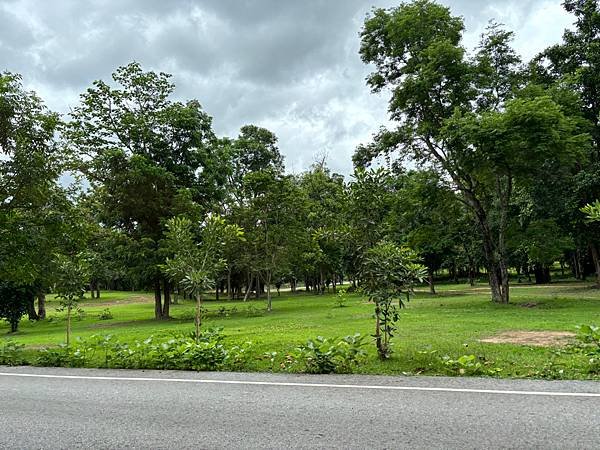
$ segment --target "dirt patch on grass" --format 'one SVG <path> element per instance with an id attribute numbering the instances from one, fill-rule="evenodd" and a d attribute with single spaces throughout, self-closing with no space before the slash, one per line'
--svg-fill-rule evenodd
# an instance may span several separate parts
<path id="1" fill-rule="evenodd" d="M 128 297 L 124 299 L 119 299 L 104 301 L 103 302 L 101 297 L 99 300 L 94 299 L 90 299 L 85 302 L 85 306 L 104 306 L 109 307 L 109 306 L 130 304 L 149 303 L 153 303 L 155 298 L 148 296 L 139 296 L 134 296 Z"/>
<path id="2" fill-rule="evenodd" d="M 505 331 L 490 337 L 479 340 L 484 343 L 505 344 L 526 345 L 530 346 L 551 347 L 557 347 L 564 346 L 571 342 L 576 333 L 560 331 Z"/>

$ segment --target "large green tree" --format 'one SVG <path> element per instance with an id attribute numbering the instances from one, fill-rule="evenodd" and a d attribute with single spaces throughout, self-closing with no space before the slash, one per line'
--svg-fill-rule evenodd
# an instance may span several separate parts
<path id="1" fill-rule="evenodd" d="M 20 76 L 9 73 L 0 74 L 0 280 L 19 290 L 29 292 L 31 287 L 40 300 L 37 313 L 33 303 L 33 297 L 28 296 L 27 311 L 31 319 L 45 318 L 44 293 L 51 285 L 52 265 L 52 254 L 71 241 L 71 236 L 76 234 L 72 228 L 76 214 L 72 214 L 72 206 L 67 190 L 59 184 L 59 177 L 66 168 L 67 155 L 63 150 L 57 137 L 61 124 L 58 115 L 48 110 L 37 95 L 24 89 Z"/>
<path id="2" fill-rule="evenodd" d="M 397 125 L 396 129 L 380 131 L 371 145 L 360 147 L 355 155 L 355 163 L 365 165 L 378 155 L 399 151 L 399 155 L 433 167 L 449 178 L 463 201 L 474 212 L 481 234 L 493 302 L 507 303 L 509 299 L 508 258 L 506 244 L 506 233 L 509 223 L 509 209 L 515 183 L 533 177 L 543 160 L 564 158 L 583 142 L 574 137 L 578 130 L 549 95 L 530 98 L 515 98 L 522 86 L 520 61 L 510 46 L 512 34 L 493 24 L 489 27 L 473 57 L 469 58 L 461 44 L 464 26 L 461 18 L 452 16 L 449 9 L 429 0 L 416 0 L 391 9 L 377 9 L 366 19 L 362 34 L 361 56 L 364 62 L 374 64 L 376 69 L 367 80 L 373 91 L 391 90 L 390 117 Z"/>
<path id="3" fill-rule="evenodd" d="M 565 10 L 573 15 L 575 19 L 574 28 L 565 30 L 562 42 L 546 49 L 531 63 L 531 70 L 534 81 L 550 88 L 562 87 L 579 95 L 579 112 L 591 125 L 590 130 L 592 145 L 585 158 L 581 158 L 569 179 L 576 203 L 572 206 L 574 214 L 572 221 L 573 232 L 580 251 L 582 247 L 591 255 L 597 276 L 597 283 L 600 287 L 600 224 L 587 222 L 578 209 L 600 197 L 600 3 L 596 0 L 564 0 L 563 5 Z M 575 258 L 574 265 L 579 265 L 579 258 Z"/>
<path id="4" fill-rule="evenodd" d="M 171 287 L 167 279 L 158 268 L 166 256 L 159 249 L 165 222 L 179 213 L 183 198 L 200 207 L 204 212 L 211 210 L 222 195 L 222 188 L 229 170 L 227 153 L 212 131 L 212 120 L 202 109 L 198 101 L 194 100 L 183 103 L 170 100 L 175 87 L 167 73 L 144 72 L 139 64 L 132 63 L 115 71 L 112 83 L 97 81 L 82 95 L 80 105 L 74 108 L 67 136 L 72 147 L 81 157 L 81 168 L 95 191 L 102 209 L 100 217 L 102 226 L 123 230 L 145 256 L 139 259 L 142 265 L 138 272 L 145 284 L 153 286 L 155 294 L 155 318 L 168 318 Z M 164 302 L 160 297 L 164 291 Z"/>

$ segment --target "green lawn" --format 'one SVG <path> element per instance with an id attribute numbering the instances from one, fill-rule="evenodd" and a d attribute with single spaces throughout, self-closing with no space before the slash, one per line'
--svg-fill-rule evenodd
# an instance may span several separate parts
<path id="1" fill-rule="evenodd" d="M 554 349 L 519 345 L 480 343 L 479 339 L 507 330 L 541 330 L 574 331 L 578 324 L 600 323 L 600 290 L 591 288 L 590 283 L 560 282 L 551 286 L 512 285 L 512 304 L 507 306 L 495 305 L 489 302 L 485 283 L 472 288 L 465 285 L 439 285 L 437 296 L 419 291 L 402 313 L 394 343 L 395 352 L 391 360 L 384 362 L 377 361 L 374 345 L 368 343 L 369 358 L 366 364 L 358 368 L 358 372 L 394 374 L 406 373 L 449 374 L 449 369 L 442 364 L 441 358 L 447 354 L 453 360 L 463 355 L 474 354 L 491 367 L 502 369 L 499 375 L 509 377 L 588 378 L 599 377 L 586 369 L 587 357 Z M 274 351 L 284 355 L 309 338 L 318 336 L 341 337 L 358 332 L 367 336 L 373 332 L 373 306 L 356 296 L 350 298 L 346 307 L 336 307 L 333 295 L 316 296 L 303 294 L 284 294 L 274 299 L 273 312 L 265 313 L 265 300 L 205 302 L 210 314 L 204 321 L 203 327 L 222 327 L 229 343 L 253 342 L 252 352 L 256 355 Z M 100 300 L 87 299 L 81 304 L 86 316 L 73 322 L 73 335 L 83 337 L 111 334 L 123 342 L 176 331 L 193 331 L 193 305 L 190 301 L 171 306 L 173 320 L 156 322 L 153 318 L 153 294 L 134 292 L 103 292 Z M 19 332 L 11 335 L 6 323 L 0 322 L 0 340 L 12 339 L 32 350 L 64 342 L 65 324 L 62 313 L 56 312 L 57 301 L 48 298 L 48 320 L 37 323 L 22 321 Z M 270 370 L 270 362 L 256 357 L 247 370 Z M 234 306 L 238 309 L 228 317 L 216 315 L 220 306 L 230 309 Z M 99 320 L 98 315 L 107 307 L 114 317 L 110 320 Z"/>

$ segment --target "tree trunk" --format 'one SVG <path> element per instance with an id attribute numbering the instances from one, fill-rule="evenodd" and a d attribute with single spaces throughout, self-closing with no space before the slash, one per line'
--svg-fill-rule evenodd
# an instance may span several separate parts
<path id="1" fill-rule="evenodd" d="M 202 295 L 200 294 L 196 294 L 196 305 L 195 324 L 195 328 L 196 342 L 199 342 L 200 336 L 201 321 L 202 319 L 201 315 L 202 301 Z"/>
<path id="2" fill-rule="evenodd" d="M 599 252 L 598 247 L 595 243 L 590 243 L 589 247 L 592 255 L 592 258 L 596 273 L 596 284 L 600 289 L 600 256 Z"/>
<path id="3" fill-rule="evenodd" d="M 39 317 L 36 311 L 35 304 L 35 299 L 31 298 L 27 305 L 28 311 L 28 316 L 29 320 L 31 320 L 35 321 L 39 320 Z"/>
<path id="4" fill-rule="evenodd" d="M 501 180 L 497 176 L 497 191 L 500 203 L 500 221 L 498 235 L 498 242 L 496 243 L 488 221 L 487 214 L 480 201 L 471 190 L 461 187 L 461 189 L 466 201 L 473 210 L 475 214 L 481 233 L 489 279 L 492 301 L 496 303 L 508 303 L 509 299 L 509 285 L 504 236 L 507 224 L 507 220 L 508 206 L 512 190 L 512 180 L 510 176 L 506 176 L 506 188 L 503 192 Z"/>
<path id="5" fill-rule="evenodd" d="M 154 282 L 154 286 L 155 308 L 155 319 L 161 319 L 162 317 L 162 297 L 160 279 L 157 277 Z"/>
<path id="6" fill-rule="evenodd" d="M 38 317 L 41 321 L 42 320 L 46 318 L 46 300 L 45 293 L 41 292 L 40 291 L 37 295 L 38 305 Z"/>
<path id="7" fill-rule="evenodd" d="M 539 285 L 543 284 L 547 284 L 551 282 L 550 275 L 550 271 L 549 267 L 537 263 L 534 267 L 535 284 Z"/>
<path id="8" fill-rule="evenodd" d="M 430 268 L 428 268 L 428 281 L 431 295 L 432 294 L 436 294 L 434 282 L 434 274 L 432 269 Z"/>
<path id="9" fill-rule="evenodd" d="M 269 269 L 267 272 L 266 289 L 267 287 L 267 299 L 268 311 L 271 312 L 272 310 L 271 288 L 271 272 Z"/>
<path id="10" fill-rule="evenodd" d="M 71 316 L 72 306 L 69 305 L 67 308 L 67 316 L 66 335 L 66 345 L 68 348 L 70 344 L 71 330 Z"/>
<path id="11" fill-rule="evenodd" d="M 377 304 L 375 309 L 376 323 L 376 328 L 374 336 L 376 341 L 376 346 L 378 351 L 378 355 L 381 360 L 384 360 L 386 355 L 384 350 L 381 336 L 380 323 L 380 308 Z"/>
<path id="12" fill-rule="evenodd" d="M 164 296 L 162 308 L 162 314 L 161 318 L 166 320 L 170 318 L 170 313 L 171 293 L 171 289 L 170 282 L 166 279 L 164 279 L 163 282 Z"/>
<path id="13" fill-rule="evenodd" d="M 232 290 L 231 276 L 231 274 L 232 276 L 230 268 L 228 271 L 227 280 L 227 293 L 230 300 L 233 300 L 234 298 L 234 294 Z"/>
<path id="14" fill-rule="evenodd" d="M 252 276 L 250 276 L 247 287 L 245 295 L 243 300 L 245 303 L 248 299 L 252 284 Z"/>

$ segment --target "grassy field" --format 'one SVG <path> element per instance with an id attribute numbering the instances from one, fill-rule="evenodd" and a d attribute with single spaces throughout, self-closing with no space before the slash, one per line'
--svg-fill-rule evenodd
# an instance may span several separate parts
<path id="1" fill-rule="evenodd" d="M 600 324 L 600 290 L 591 288 L 589 283 L 561 282 L 549 286 L 513 285 L 511 305 L 494 305 L 489 300 L 487 287 L 483 283 L 473 288 L 465 285 L 440 285 L 436 296 L 420 291 L 402 312 L 394 342 L 395 353 L 390 361 L 377 361 L 374 345 L 369 341 L 367 363 L 358 368 L 357 372 L 388 374 L 459 374 L 463 371 L 444 363 L 444 356 L 454 360 L 463 355 L 475 355 L 484 365 L 497 371 L 498 376 L 546 378 L 599 378 L 588 366 L 589 357 L 552 347 L 539 347 L 528 345 L 483 343 L 479 340 L 506 331 L 575 331 L 578 324 Z M 271 363 L 258 356 L 270 351 L 284 355 L 308 339 L 318 336 L 341 337 L 359 332 L 364 335 L 372 334 L 374 325 L 373 306 L 357 296 L 350 296 L 345 307 L 337 307 L 334 295 L 283 294 L 274 299 L 273 312 L 265 313 L 265 300 L 205 302 L 209 313 L 202 327 L 223 327 L 227 342 L 238 343 L 249 341 L 253 342 L 252 353 L 256 355 L 247 370 L 272 370 Z M 193 331 L 193 305 L 190 301 L 171 306 L 172 321 L 157 321 L 153 319 L 153 294 L 134 292 L 103 292 L 100 300 L 86 299 L 81 305 L 85 315 L 73 321 L 73 335 L 81 337 L 110 334 L 122 341 L 131 341 L 176 331 Z M 56 311 L 57 301 L 48 298 L 48 319 L 37 323 L 22 321 L 18 332 L 10 335 L 7 323 L 0 322 L 0 342 L 10 339 L 23 344 L 32 351 L 64 342 L 65 324 L 62 313 Z M 99 316 L 107 307 L 113 319 L 100 320 Z"/>

